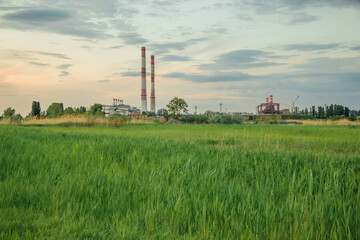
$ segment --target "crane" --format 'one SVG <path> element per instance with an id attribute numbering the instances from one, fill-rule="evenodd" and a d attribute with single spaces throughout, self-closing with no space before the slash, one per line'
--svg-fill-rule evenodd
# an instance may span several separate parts
<path id="1" fill-rule="evenodd" d="M 298 100 L 300 96 L 297 96 L 295 100 L 292 101 L 292 112 L 291 110 L 292 114 L 294 114 L 294 107 L 297 100 Z"/>

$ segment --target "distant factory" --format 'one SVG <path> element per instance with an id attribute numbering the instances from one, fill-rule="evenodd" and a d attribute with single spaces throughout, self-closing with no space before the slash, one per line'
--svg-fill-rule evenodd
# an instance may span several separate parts
<path id="1" fill-rule="evenodd" d="M 266 102 L 261 104 L 257 106 L 257 114 L 261 115 L 266 114 L 288 114 L 290 113 L 289 109 L 284 109 L 280 110 L 280 103 L 274 103 L 273 100 L 273 95 L 270 95 L 270 98 L 266 98 Z"/>
<path id="2" fill-rule="evenodd" d="M 105 114 L 105 116 L 120 115 L 129 116 L 133 116 L 140 115 L 140 109 L 136 108 L 137 107 L 132 107 L 123 103 L 123 100 L 115 99 L 113 99 L 113 104 L 111 105 L 103 105 L 103 107 L 102 109 Z"/>
<path id="3" fill-rule="evenodd" d="M 147 99 L 146 76 L 146 48 L 142 46 L 141 51 L 141 110 L 135 107 L 132 107 L 123 103 L 123 100 L 118 99 L 114 98 L 112 105 L 103 105 L 103 110 L 106 116 L 119 115 L 132 116 L 141 115 L 142 112 L 148 113 L 147 106 Z M 154 55 L 151 55 L 151 84 L 150 107 L 150 112 L 154 114 L 156 113 L 155 106 L 155 59 Z"/>

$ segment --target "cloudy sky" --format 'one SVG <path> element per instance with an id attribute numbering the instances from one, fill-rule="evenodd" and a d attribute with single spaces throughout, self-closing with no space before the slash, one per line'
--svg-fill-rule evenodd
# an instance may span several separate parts
<path id="1" fill-rule="evenodd" d="M 31 101 L 38 100 L 45 111 L 52 102 L 63 102 L 66 107 L 88 106 L 94 103 L 110 104 L 113 98 L 123 99 L 124 103 L 140 107 L 140 87 L 141 47 L 145 46 L 147 50 L 147 71 L 150 72 L 150 55 L 154 54 L 156 62 L 156 108 L 162 108 L 175 96 L 185 98 L 192 113 L 196 105 L 201 113 L 207 109 L 218 110 L 221 101 L 224 110 L 254 112 L 256 105 L 264 101 L 270 94 L 274 94 L 274 101 L 282 103 L 282 108 L 288 108 L 292 100 L 299 96 L 298 107 L 336 103 L 345 105 L 353 109 L 360 109 L 360 0 L 183 0 L 78 0 L 0 0 L 0 112 L 9 106 L 24 115 L 31 111 Z M 150 78 L 147 76 L 148 96 L 150 95 Z"/>

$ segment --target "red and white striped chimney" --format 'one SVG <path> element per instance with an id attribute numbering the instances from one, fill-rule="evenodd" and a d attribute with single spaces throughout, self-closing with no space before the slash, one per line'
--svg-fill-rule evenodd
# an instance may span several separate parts
<path id="1" fill-rule="evenodd" d="M 273 103 L 273 95 L 270 95 L 270 103 Z"/>
<path id="2" fill-rule="evenodd" d="M 155 79 L 154 75 L 155 75 L 154 71 L 155 67 L 154 60 L 154 55 L 151 55 L 151 93 L 150 102 L 151 112 L 154 113 L 155 113 L 155 86 L 154 79 Z"/>
<path id="3" fill-rule="evenodd" d="M 141 111 L 143 112 L 147 112 L 147 104 L 146 87 L 146 51 L 145 47 L 142 47 L 141 50 L 142 63 L 141 68 Z"/>
<path id="4" fill-rule="evenodd" d="M 269 98 L 266 98 L 266 104 L 270 103 L 269 102 Z"/>

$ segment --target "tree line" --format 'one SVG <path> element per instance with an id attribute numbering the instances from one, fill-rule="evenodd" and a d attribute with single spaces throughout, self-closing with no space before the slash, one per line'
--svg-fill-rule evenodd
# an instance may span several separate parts
<path id="1" fill-rule="evenodd" d="M 30 118 L 32 117 L 37 119 L 46 118 L 54 118 L 59 117 L 65 115 L 74 115 L 97 116 L 104 116 L 104 112 L 102 110 L 102 104 L 96 104 L 92 105 L 88 110 L 85 106 L 75 107 L 68 107 L 64 109 L 62 103 L 53 103 L 48 107 L 46 111 L 41 111 L 40 102 L 36 101 L 33 101 L 31 111 L 25 118 Z M 19 120 L 24 119 L 18 112 L 17 115 L 15 109 L 10 107 L 5 109 L 2 116 L 0 118 L 4 119 Z"/>
<path id="2" fill-rule="evenodd" d="M 330 105 L 321 106 L 315 107 L 317 106 L 312 106 L 309 108 L 305 107 L 307 108 L 301 110 L 297 110 L 295 115 L 298 115 L 299 117 L 304 116 L 305 118 L 318 119 L 334 119 L 334 120 L 343 118 L 347 118 L 350 120 L 356 120 L 356 116 L 360 116 L 360 110 L 351 110 L 347 107 L 342 105 L 336 104 L 332 104 Z M 297 118 L 293 116 L 292 116 L 292 118 Z"/>

